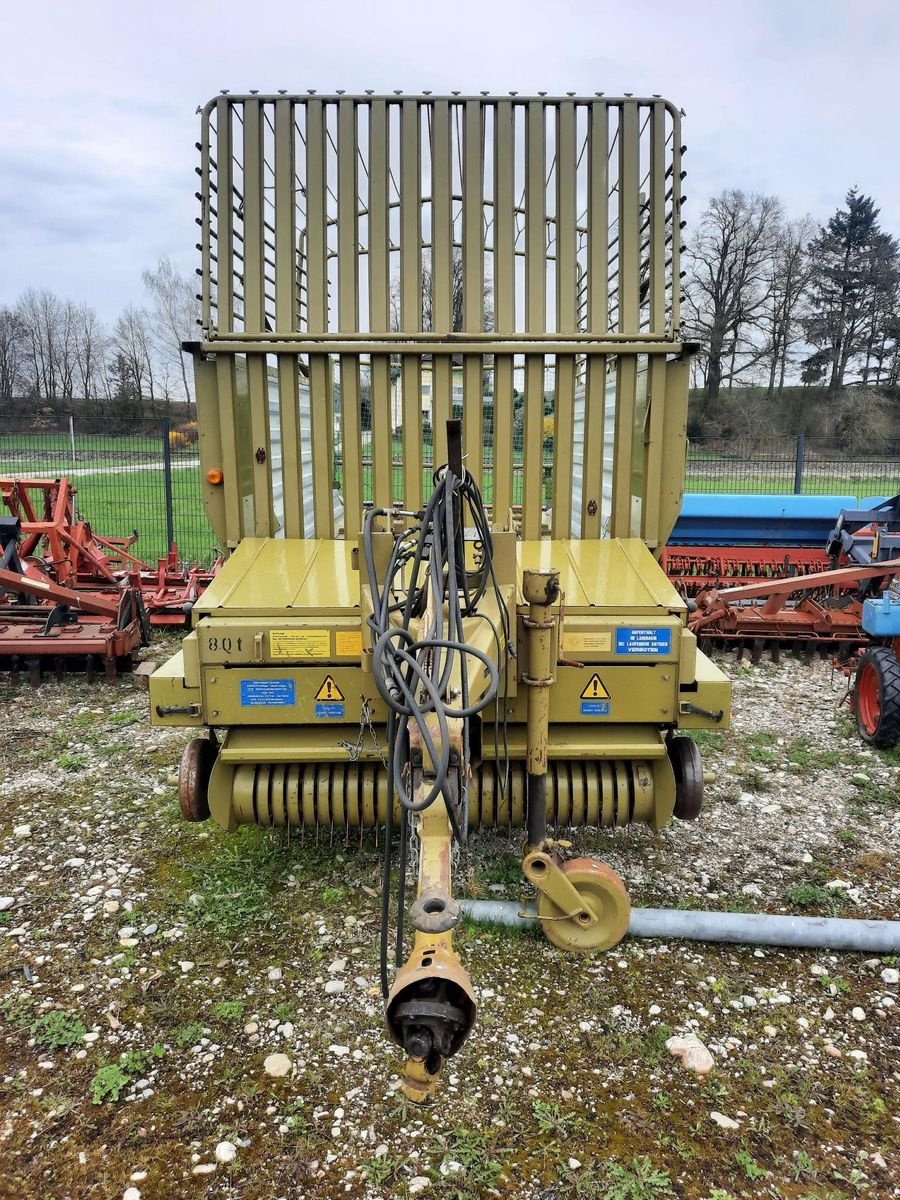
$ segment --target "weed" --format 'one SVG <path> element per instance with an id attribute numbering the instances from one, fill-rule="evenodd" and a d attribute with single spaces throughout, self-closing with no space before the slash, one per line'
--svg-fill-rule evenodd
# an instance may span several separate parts
<path id="1" fill-rule="evenodd" d="M 666 1041 L 673 1036 L 673 1031 L 667 1024 L 660 1024 L 650 1028 L 643 1037 L 640 1048 L 641 1057 L 648 1063 L 658 1063 L 667 1057 Z"/>
<path id="2" fill-rule="evenodd" d="M 87 765 L 87 760 L 83 754 L 72 753 L 74 754 L 61 754 L 57 760 L 58 765 L 68 772 L 75 772 L 84 769 Z"/>
<path id="3" fill-rule="evenodd" d="M 532 1103 L 532 1111 L 537 1123 L 539 1132 L 544 1136 L 554 1136 L 567 1137 L 582 1124 L 582 1119 L 575 1113 L 563 1113 L 558 1104 L 536 1099 Z"/>
<path id="4" fill-rule="evenodd" d="M 323 905 L 332 906 L 339 904 L 345 898 L 345 888 L 337 886 L 328 886 L 323 889 L 322 896 Z"/>
<path id="5" fill-rule="evenodd" d="M 442 1151 L 442 1160 L 459 1163 L 462 1169 L 458 1174 L 459 1182 L 455 1195 L 458 1200 L 464 1197 L 481 1197 L 488 1191 L 495 1188 L 502 1172 L 502 1165 L 491 1154 L 487 1136 L 464 1126 L 460 1126 L 451 1130 L 445 1138 L 441 1138 L 437 1149 Z"/>
<path id="6" fill-rule="evenodd" d="M 56 1010 L 48 1013 L 34 1022 L 29 1029 L 36 1044 L 54 1049 L 67 1047 L 82 1042 L 87 1030 L 78 1014 L 70 1011 Z"/>
<path id="7" fill-rule="evenodd" d="M 185 1049 L 198 1043 L 203 1034 L 204 1027 L 201 1022 L 193 1021 L 184 1025 L 177 1030 L 175 1036 L 176 1045 L 181 1049 Z"/>
<path id="8" fill-rule="evenodd" d="M 516 887 L 521 885 L 523 879 L 521 859 L 514 854 L 502 854 L 491 859 L 485 872 L 485 877 L 488 883 Z"/>
<path id="9" fill-rule="evenodd" d="M 214 1003 L 211 1008 L 212 1015 L 218 1019 L 226 1021 L 238 1021 L 242 1019 L 245 1011 L 245 1005 L 243 1001 L 237 1000 L 222 1000 Z"/>
<path id="10" fill-rule="evenodd" d="M 687 731 L 688 735 L 696 744 L 700 750 L 718 750 L 722 749 L 724 742 L 724 736 L 721 732 L 709 730 L 698 729 Z"/>
<path id="11" fill-rule="evenodd" d="M 127 711 L 119 711 L 109 715 L 108 720 L 111 725 L 119 727 L 133 725 L 143 722 L 146 719 L 142 713 Z"/>
<path id="12" fill-rule="evenodd" d="M 793 1160 L 790 1165 L 790 1170 L 796 1180 L 799 1180 L 804 1177 L 815 1177 L 817 1173 L 815 1165 L 808 1152 L 802 1149 L 794 1150 Z"/>
<path id="13" fill-rule="evenodd" d="M 381 1189 L 394 1180 L 399 1170 L 407 1162 L 406 1157 L 401 1155 L 393 1156 L 388 1154 L 378 1158 L 374 1158 L 365 1166 L 365 1174 L 369 1184 L 376 1189 Z"/>
<path id="14" fill-rule="evenodd" d="M 30 996 L 18 998 L 7 997 L 0 1004 L 0 1012 L 6 1021 L 15 1028 L 25 1028 L 31 1024 L 34 1001 Z"/>
<path id="15" fill-rule="evenodd" d="M 187 868 L 195 888 L 188 911 L 192 919 L 221 936 L 227 936 L 262 918 L 268 910 L 272 887 L 283 875 L 288 860 L 283 846 L 259 835 L 256 829 L 246 831 L 251 836 L 233 835 L 228 844 L 216 857 L 192 864 Z"/>
<path id="16" fill-rule="evenodd" d="M 830 907 L 835 898 L 833 893 L 818 885 L 803 883 L 790 888 L 785 894 L 785 899 L 788 903 L 801 907 Z"/>
<path id="17" fill-rule="evenodd" d="M 132 1077 L 117 1063 L 103 1065 L 97 1068 L 89 1086 L 90 1095 L 93 1104 L 98 1105 L 108 1100 L 117 1101 Z"/>
<path id="18" fill-rule="evenodd" d="M 742 1148 L 735 1152 L 733 1157 L 736 1164 L 741 1167 L 748 1179 L 752 1181 L 764 1180 L 767 1176 L 767 1171 L 758 1164 L 746 1148 Z"/>
<path id="19" fill-rule="evenodd" d="M 632 1159 L 630 1166 L 613 1163 L 607 1167 L 606 1172 L 608 1185 L 604 1194 L 605 1200 L 655 1200 L 659 1197 L 671 1197 L 675 1195 L 671 1187 L 671 1181 L 668 1172 L 656 1170 L 648 1156 Z"/>

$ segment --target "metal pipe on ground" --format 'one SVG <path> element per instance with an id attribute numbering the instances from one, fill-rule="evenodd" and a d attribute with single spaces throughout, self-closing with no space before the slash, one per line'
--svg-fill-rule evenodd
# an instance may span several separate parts
<path id="1" fill-rule="evenodd" d="M 900 952 L 900 921 L 852 919 L 721 912 L 678 909 L 632 908 L 628 934 L 633 937 L 660 938 L 864 952 L 879 954 Z M 530 904 L 523 906 L 511 901 L 483 901 L 461 900 L 460 907 L 464 915 L 477 922 L 515 927 L 530 927 L 538 923 L 535 907 Z"/>

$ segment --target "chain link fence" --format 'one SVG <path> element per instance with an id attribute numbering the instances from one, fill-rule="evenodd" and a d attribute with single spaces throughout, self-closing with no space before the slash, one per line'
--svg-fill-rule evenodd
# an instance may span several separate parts
<path id="1" fill-rule="evenodd" d="M 136 530 L 140 537 L 133 551 L 152 564 L 174 541 L 183 560 L 208 565 L 216 555 L 216 540 L 202 505 L 196 427 L 162 418 L 117 418 L 113 426 L 98 417 L 42 417 L 40 426 L 15 432 L 0 430 L 0 477 L 54 479 L 66 475 L 76 487 L 78 512 L 104 537 L 126 537 Z M 707 493 L 849 495 L 861 501 L 900 493 L 900 438 L 887 445 L 879 455 L 851 455 L 833 440 L 801 436 L 797 438 L 692 439 L 688 449 L 685 491 Z M 493 411 L 486 406 L 485 498 L 490 504 L 493 433 L 489 426 Z M 431 438 L 426 435 L 422 465 L 429 476 L 434 467 Z M 515 486 L 521 491 L 521 448 L 514 455 Z M 340 461 L 336 456 L 335 477 L 340 480 Z"/>

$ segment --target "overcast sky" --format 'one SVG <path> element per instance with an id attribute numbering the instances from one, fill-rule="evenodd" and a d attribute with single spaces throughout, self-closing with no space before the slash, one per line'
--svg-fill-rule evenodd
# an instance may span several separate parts
<path id="1" fill-rule="evenodd" d="M 900 236 L 900 158 L 897 129 L 900 58 L 900 2 L 893 0 L 550 0 L 453 0 L 448 4 L 391 0 L 241 0 L 1 0 L 5 48 L 0 93 L 0 303 L 13 303 L 26 286 L 48 287 L 71 299 L 86 299 L 108 321 L 129 301 L 142 301 L 141 271 L 166 253 L 186 272 L 196 266 L 196 106 L 220 90 L 434 90 L 662 94 L 686 109 L 688 222 L 695 223 L 709 195 L 729 186 L 781 195 L 788 214 L 825 220 L 854 184 L 874 197 L 886 229 Z"/>

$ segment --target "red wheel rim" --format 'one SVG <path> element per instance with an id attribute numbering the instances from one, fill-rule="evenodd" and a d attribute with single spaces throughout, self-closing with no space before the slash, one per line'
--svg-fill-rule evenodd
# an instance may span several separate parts
<path id="1" fill-rule="evenodd" d="M 858 673 L 856 695 L 858 717 L 863 727 L 868 734 L 873 735 L 877 732 L 881 718 L 881 701 L 880 684 L 877 671 L 871 663 L 866 663 Z"/>

